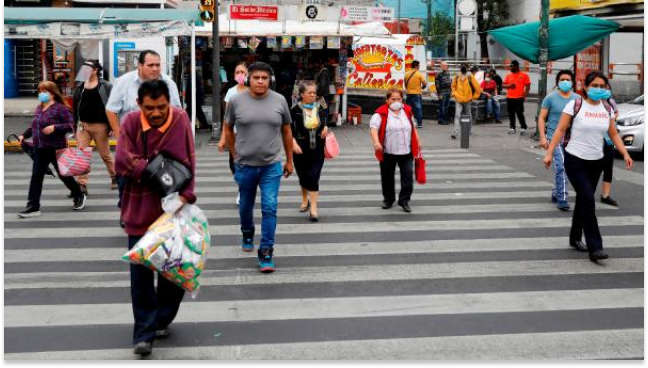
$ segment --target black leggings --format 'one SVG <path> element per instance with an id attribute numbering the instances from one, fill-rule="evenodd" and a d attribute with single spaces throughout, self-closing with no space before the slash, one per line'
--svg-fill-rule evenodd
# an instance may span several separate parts
<path id="1" fill-rule="evenodd" d="M 603 182 L 611 183 L 613 178 L 614 154 L 614 146 L 611 146 L 604 143 L 603 150 L 604 155 L 603 160 Z"/>

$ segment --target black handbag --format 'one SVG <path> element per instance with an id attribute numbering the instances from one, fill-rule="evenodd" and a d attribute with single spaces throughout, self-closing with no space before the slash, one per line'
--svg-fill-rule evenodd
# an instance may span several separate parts
<path id="1" fill-rule="evenodd" d="M 192 178 L 192 173 L 186 166 L 179 162 L 164 155 L 164 153 L 158 153 L 148 164 L 143 174 L 145 180 L 150 185 L 163 197 L 175 192 L 179 192 L 185 188 Z M 147 158 L 147 141 L 146 134 L 142 131 L 142 138 L 144 146 L 144 154 Z"/>

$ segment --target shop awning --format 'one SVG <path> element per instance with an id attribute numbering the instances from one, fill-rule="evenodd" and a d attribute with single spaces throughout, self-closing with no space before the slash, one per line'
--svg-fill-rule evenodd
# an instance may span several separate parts
<path id="1" fill-rule="evenodd" d="M 21 24 L 37 24 L 55 22 L 86 23 L 113 24 L 125 24 L 147 22 L 159 22 L 178 21 L 193 22 L 199 20 L 197 11 L 190 9 L 149 9 L 99 8 L 40 8 L 4 7 L 4 25 Z"/>
<path id="2" fill-rule="evenodd" d="M 389 31 L 382 23 L 376 22 L 372 22 L 355 25 L 342 24 L 337 22 L 303 22 L 291 20 L 281 21 L 237 20 L 230 20 L 227 14 L 220 14 L 219 19 L 219 32 L 221 36 L 280 36 L 285 35 L 298 36 L 381 36 L 390 35 Z M 196 36 L 212 36 L 212 23 L 206 23 L 196 28 Z"/>
<path id="3" fill-rule="evenodd" d="M 549 21 L 549 61 L 559 60 L 576 54 L 614 32 L 621 26 L 617 22 L 586 16 L 576 15 L 567 17 L 553 19 Z M 541 22 L 533 22 L 524 24 L 496 29 L 488 32 L 500 43 L 516 55 L 523 59 L 538 64 L 539 49 L 538 30 Z"/>

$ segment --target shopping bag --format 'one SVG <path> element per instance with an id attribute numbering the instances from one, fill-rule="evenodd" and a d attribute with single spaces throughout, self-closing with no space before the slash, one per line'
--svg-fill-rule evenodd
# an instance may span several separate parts
<path id="1" fill-rule="evenodd" d="M 68 148 L 60 149 L 56 151 L 57 162 L 59 170 L 59 174 L 64 177 L 76 176 L 86 174 L 91 171 L 92 147 L 87 147 L 82 149 L 70 147 Z"/>
<path id="2" fill-rule="evenodd" d="M 337 141 L 333 132 L 329 131 L 326 136 L 325 139 L 325 147 L 324 151 L 326 160 L 327 159 L 332 159 L 338 157 L 340 150 L 339 145 Z"/>
<path id="3" fill-rule="evenodd" d="M 421 184 L 425 184 L 426 182 L 426 167 L 425 169 L 426 162 L 421 155 L 414 160 L 415 166 L 415 176 L 417 183 Z"/>
<path id="4" fill-rule="evenodd" d="M 195 298 L 200 285 L 198 279 L 206 264 L 210 242 L 207 218 L 197 205 L 185 204 L 182 208 L 174 213 L 165 213 L 149 227 L 144 236 L 121 259 L 125 261 L 144 266 L 159 273 L 168 280 L 187 291 L 191 292 L 191 296 Z"/>

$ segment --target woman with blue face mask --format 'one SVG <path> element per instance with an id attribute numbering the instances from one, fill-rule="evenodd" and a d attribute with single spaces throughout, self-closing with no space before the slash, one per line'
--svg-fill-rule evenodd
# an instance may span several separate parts
<path id="1" fill-rule="evenodd" d="M 86 197 L 74 177 L 64 177 L 60 175 L 56 157 L 56 150 L 67 147 L 66 134 L 74 132 L 72 113 L 56 85 L 50 81 L 45 81 L 38 84 L 38 98 L 40 103 L 36 109 L 35 116 L 30 126 L 19 138 L 20 142 L 31 137 L 33 142 L 34 152 L 34 159 L 31 179 L 29 188 L 28 201 L 26 208 L 18 213 L 19 218 L 28 218 L 40 215 L 40 200 L 42 192 L 44 176 L 48 166 L 52 164 L 61 180 L 71 192 L 73 199 L 73 210 L 82 210 L 85 206 Z"/>
<path id="2" fill-rule="evenodd" d="M 593 71 L 587 74 L 584 83 L 587 97 L 570 102 L 566 105 L 543 161 L 547 169 L 552 165 L 554 149 L 561 143 L 567 131 L 569 138 L 565 150 L 565 170 L 570 182 L 576 191 L 576 199 L 569 239 L 570 246 L 580 251 L 588 251 L 590 261 L 596 262 L 609 257 L 604 251 L 595 211 L 595 191 L 604 166 L 603 140 L 607 133 L 624 158 L 628 170 L 632 169 L 633 163 L 616 129 L 614 116 L 614 112 L 606 101 L 608 80 L 606 76 L 598 71 Z M 585 243 L 582 242 L 583 232 L 585 237 Z"/>
<path id="3" fill-rule="evenodd" d="M 549 142 L 552 138 L 557 127 L 563 111 L 567 104 L 577 98 L 577 95 L 572 91 L 574 76 L 570 70 L 560 70 L 556 77 L 556 86 L 557 90 L 546 96 L 542 103 L 540 113 L 538 119 L 538 129 L 540 136 L 540 146 L 546 150 L 549 146 Z M 551 196 L 551 201 L 556 204 L 558 209 L 562 211 L 567 211 L 571 208 L 568 203 L 567 178 L 564 168 L 564 153 L 562 145 L 557 145 L 553 153 L 554 185 Z"/>

